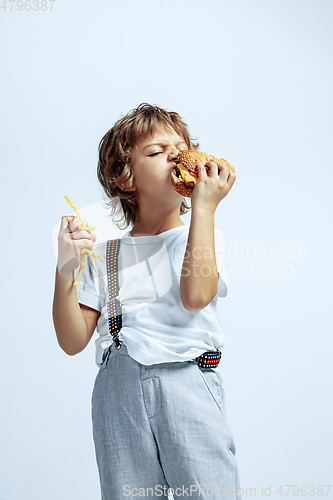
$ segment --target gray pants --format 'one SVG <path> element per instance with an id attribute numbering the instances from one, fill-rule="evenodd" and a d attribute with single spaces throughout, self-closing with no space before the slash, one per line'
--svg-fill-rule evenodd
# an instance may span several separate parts
<path id="1" fill-rule="evenodd" d="M 109 359 L 105 360 L 97 375 L 92 395 L 92 411 L 93 435 L 101 486 L 102 500 L 116 500 L 140 498 L 166 498 L 171 491 L 175 500 L 190 498 L 227 498 L 240 499 L 236 491 L 240 488 L 233 436 L 226 420 L 223 383 L 220 371 L 221 365 L 214 369 L 200 369 L 194 362 L 181 362 L 163 363 L 146 366 L 139 363 L 128 355 L 127 348 L 123 345 L 118 351 L 112 345 Z"/>

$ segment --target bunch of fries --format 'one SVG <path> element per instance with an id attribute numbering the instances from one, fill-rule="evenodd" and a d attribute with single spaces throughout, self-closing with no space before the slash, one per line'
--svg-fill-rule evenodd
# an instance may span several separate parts
<path id="1" fill-rule="evenodd" d="M 79 284 L 84 267 L 86 267 L 85 260 L 85 256 L 88 255 L 95 270 L 98 275 L 98 270 L 94 259 L 97 258 L 103 263 L 104 261 L 103 257 L 101 256 L 99 252 L 94 249 L 91 251 L 87 249 L 82 249 L 80 253 L 80 265 L 78 273 L 74 282 L 72 286 L 76 286 Z M 79 210 L 76 205 L 72 202 L 68 196 L 63 196 L 77 214 L 74 220 L 83 220 L 82 216 Z M 90 232 L 95 230 L 97 226 L 87 226 L 86 228 L 83 221 L 79 227 L 80 230 L 85 230 Z"/>

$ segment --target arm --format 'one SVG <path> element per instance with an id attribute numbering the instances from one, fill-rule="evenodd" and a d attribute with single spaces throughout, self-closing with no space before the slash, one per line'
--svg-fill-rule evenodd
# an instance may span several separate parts
<path id="1" fill-rule="evenodd" d="M 55 282 L 55 289 L 53 305 L 53 319 L 59 346 L 69 355 L 74 355 L 80 352 L 85 348 L 92 336 L 95 329 L 100 312 L 85 306 L 79 305 L 77 297 L 76 287 L 73 286 L 74 276 L 74 269 L 79 266 L 80 258 L 80 250 L 84 248 L 92 249 L 96 237 L 89 232 L 84 230 L 80 230 L 79 227 L 82 221 L 74 221 L 74 216 L 62 217 L 60 230 L 58 238 L 58 259 Z"/>
<path id="2" fill-rule="evenodd" d="M 215 253 L 214 236 L 214 214 L 199 209 L 193 210 L 191 220 L 187 245 L 185 253 L 180 283 L 180 291 L 183 304 L 186 309 L 193 310 L 199 310 L 207 306 L 217 293 L 217 287 L 218 277 Z"/>
<path id="3" fill-rule="evenodd" d="M 218 288 L 218 274 L 216 261 L 214 235 L 214 214 L 219 202 L 227 195 L 236 179 L 235 174 L 226 166 L 219 162 L 207 162 L 211 168 L 208 176 L 202 163 L 198 163 L 199 178 L 193 190 L 192 201 L 192 214 L 188 239 L 180 281 L 180 293 L 184 307 L 189 310 L 200 310 L 207 306 L 216 295 Z"/>
<path id="4" fill-rule="evenodd" d="M 74 276 L 72 281 L 61 278 L 57 268 L 56 272 L 55 289 L 53 305 L 53 321 L 59 345 L 68 355 L 75 355 L 82 351 L 88 344 L 93 334 L 96 327 L 100 312 L 91 308 L 78 304 L 76 288 L 73 286 Z"/>

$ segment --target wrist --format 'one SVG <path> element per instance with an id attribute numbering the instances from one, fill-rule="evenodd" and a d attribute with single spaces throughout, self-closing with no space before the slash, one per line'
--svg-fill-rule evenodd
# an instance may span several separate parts
<path id="1" fill-rule="evenodd" d="M 69 271 L 65 269 L 65 266 L 61 269 L 60 270 L 58 264 L 57 267 L 57 275 L 64 281 L 73 282 L 74 280 L 74 272 L 73 270 Z"/>
<path id="2" fill-rule="evenodd" d="M 214 209 L 211 207 L 207 205 L 194 205 L 196 206 L 192 206 L 192 214 L 195 216 L 199 216 L 210 217 L 214 218 L 215 210 L 217 209 Z"/>

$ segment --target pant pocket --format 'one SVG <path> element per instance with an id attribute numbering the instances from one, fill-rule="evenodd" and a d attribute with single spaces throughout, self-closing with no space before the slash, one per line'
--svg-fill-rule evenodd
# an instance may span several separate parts
<path id="1" fill-rule="evenodd" d="M 225 412 L 224 391 L 219 377 L 213 368 L 200 368 L 197 364 L 196 367 L 210 395 L 223 415 L 226 416 Z"/>

